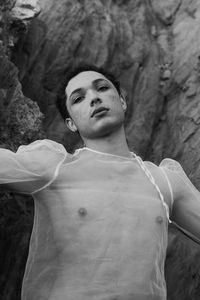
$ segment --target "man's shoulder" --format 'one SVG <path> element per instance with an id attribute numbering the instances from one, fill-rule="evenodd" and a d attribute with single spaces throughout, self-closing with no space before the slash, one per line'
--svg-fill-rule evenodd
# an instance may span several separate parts
<path id="1" fill-rule="evenodd" d="M 153 170 L 160 170 L 158 169 L 163 168 L 173 171 L 180 171 L 181 168 L 182 170 L 182 168 L 179 162 L 171 158 L 165 158 L 163 159 L 162 159 L 160 163 L 156 163 L 149 161 L 144 161 L 144 165 L 145 164 L 147 168 L 149 168 Z"/>
<path id="2" fill-rule="evenodd" d="M 50 170 L 56 166 L 60 165 L 67 159 L 68 155 L 68 154 L 63 145 L 54 141 L 48 139 L 44 139 L 42 140 L 37 140 L 27 145 L 23 145 L 19 147 L 16 153 L 16 159 L 25 166 L 32 170 L 32 171 L 36 170 L 40 172 L 45 172 L 48 170 Z"/>
<path id="3" fill-rule="evenodd" d="M 63 145 L 59 143 L 49 139 L 44 139 L 40 140 L 36 140 L 31 143 L 27 145 L 23 145 L 19 147 L 17 152 L 19 153 L 23 152 L 36 151 L 50 150 L 55 152 L 59 152 L 66 153 L 66 151 Z"/>
<path id="4" fill-rule="evenodd" d="M 149 171 L 159 171 L 159 165 L 158 165 L 155 163 L 151 161 L 146 161 L 145 159 L 144 164 Z"/>

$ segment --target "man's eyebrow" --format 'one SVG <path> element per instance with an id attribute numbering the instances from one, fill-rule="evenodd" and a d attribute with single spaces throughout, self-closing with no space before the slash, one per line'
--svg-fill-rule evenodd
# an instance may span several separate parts
<path id="1" fill-rule="evenodd" d="M 94 86 L 99 83 L 104 82 L 108 82 L 108 80 L 103 78 L 98 78 L 97 80 L 96 78 L 93 82 L 92 80 L 92 85 L 94 85 Z M 78 88 L 76 89 L 71 93 L 69 98 L 70 98 L 75 94 L 81 92 L 85 91 L 84 90 L 84 88 Z"/>
<path id="2" fill-rule="evenodd" d="M 70 98 L 75 94 L 81 92 L 83 92 L 84 89 L 82 88 L 78 88 L 76 89 L 71 93 L 69 98 Z"/>
<path id="3" fill-rule="evenodd" d="M 101 82 L 107 82 L 109 81 L 105 78 L 106 79 L 102 78 L 100 78 L 95 80 L 91 83 L 94 85 L 97 84 Z"/>

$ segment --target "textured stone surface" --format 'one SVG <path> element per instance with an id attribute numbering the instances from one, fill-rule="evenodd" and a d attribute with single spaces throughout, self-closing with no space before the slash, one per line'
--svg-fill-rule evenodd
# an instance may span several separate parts
<path id="1" fill-rule="evenodd" d="M 150 7 L 146 7 L 137 0 L 133 5 L 132 1 L 127 1 L 126 5 L 120 5 L 113 1 L 105 4 L 100 1 L 60 1 L 56 4 L 52 1 L 44 1 L 40 18 L 32 25 L 31 32 L 37 32 L 41 35 L 36 37 L 36 42 L 28 36 L 22 48 L 16 50 L 14 60 L 17 63 L 22 81 L 24 93 L 38 102 L 46 117 L 45 122 L 48 137 L 63 141 L 69 150 L 73 137 L 65 128 L 62 122 L 58 123 L 58 117 L 55 113 L 55 97 L 60 84 L 65 75 L 74 65 L 78 65 L 82 61 L 103 66 L 116 73 L 127 93 L 129 107 L 127 115 L 127 133 L 130 146 L 144 154 L 150 141 L 153 126 L 162 107 L 163 98 L 159 91 L 160 77 L 160 66 L 162 58 L 159 54 L 159 48 L 155 39 L 149 32 L 149 28 L 155 28 L 153 15 Z M 76 146 L 77 138 L 73 144 Z M 34 58 L 31 56 L 35 51 Z M 20 55 L 21 60 L 17 59 Z"/>
<path id="2" fill-rule="evenodd" d="M 200 116 L 199 96 L 200 92 L 199 82 L 200 78 L 200 2 L 196 0 L 151 0 L 147 1 L 115 0 L 104 1 L 76 0 L 41 0 L 41 13 L 35 20 L 28 24 L 29 16 L 36 16 L 39 12 L 38 1 L 0 1 L 1 17 L 0 39 L 4 42 L 0 52 L 0 114 L 0 145 L 15 149 L 21 142 L 26 143 L 43 135 L 40 129 L 41 115 L 40 111 L 44 114 L 44 126 L 47 137 L 63 143 L 70 152 L 80 144 L 79 138 L 68 132 L 55 108 L 56 94 L 65 75 L 73 67 L 83 61 L 105 67 L 116 74 L 127 93 L 128 110 L 126 118 L 126 131 L 130 147 L 144 157 L 158 163 L 166 156 L 179 160 L 194 183 L 200 189 L 199 154 L 200 134 L 199 130 Z M 177 300 L 200 299 L 199 255 L 200 251 L 199 247 L 172 228 L 170 228 L 168 256 L 166 263 L 166 274 L 169 300 Z M 19 287 L 26 255 L 28 229 L 24 229 L 21 240 L 12 226 L 9 233 L 4 225 L 1 233 L 7 240 L 3 249 L 7 259 L 0 262 L 4 271 L 0 281 L 4 287 L 4 300 L 19 299 L 15 289 Z M 16 216 L 22 211 L 26 218 L 26 224 L 30 224 L 32 219 L 32 210 L 21 204 L 25 202 L 15 200 L 14 209 Z M 18 255 L 16 270 L 20 271 L 12 273 L 12 263 L 16 257 L 9 254 L 17 247 L 7 238 L 12 232 L 19 244 L 18 253 L 23 249 L 22 255 Z M 7 207 L 10 200 L 10 194 L 4 194 L 2 206 Z M 7 225 L 6 216 L 13 215 L 5 209 L 3 219 Z M 18 12 L 21 7 L 17 22 L 12 12 Z M 6 20 L 8 10 L 13 18 Z M 18 223 L 22 228 L 24 219 Z M 17 68 L 10 62 L 10 56 Z M 16 218 L 12 221 L 15 227 Z M 9 275 L 9 281 L 4 280 Z M 28 131 L 23 131 L 26 126 Z M 12 134 L 15 127 L 16 133 Z"/>
<path id="3" fill-rule="evenodd" d="M 11 18 L 15 20 L 30 20 L 36 16 L 40 13 L 40 9 L 39 2 L 38 0 L 16 0 L 15 6 L 14 6 L 10 12 Z"/>
<path id="4" fill-rule="evenodd" d="M 200 258 L 200 254 L 199 245 L 189 240 L 186 237 L 179 233 L 172 227 L 170 231 L 169 240 L 169 244 L 170 246 L 168 250 L 166 267 L 165 271 L 168 290 L 168 300 L 187 300 L 192 299 L 196 300 L 199 299 L 200 293 L 200 270 L 199 266 Z"/>
<path id="5" fill-rule="evenodd" d="M 0 147 L 8 148 L 14 151 L 22 144 L 27 144 L 36 139 L 44 137 L 42 126 L 42 114 L 37 104 L 23 95 L 21 84 L 18 78 L 18 70 L 15 65 L 11 62 L 10 57 L 12 52 L 12 48 L 16 42 L 24 36 L 27 30 L 28 23 L 13 17 L 11 13 L 15 6 L 15 1 L 1 1 L 0 4 Z M 27 257 L 29 240 L 32 227 L 33 215 L 33 203 L 31 198 L 27 197 L 23 197 L 0 189 L 0 280 L 0 298 L 3 300 L 16 300 L 20 299 L 21 287 L 25 264 Z"/>

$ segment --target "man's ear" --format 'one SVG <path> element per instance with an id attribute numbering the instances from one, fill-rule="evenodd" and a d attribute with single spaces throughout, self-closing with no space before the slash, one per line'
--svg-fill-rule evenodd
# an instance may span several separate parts
<path id="1" fill-rule="evenodd" d="M 120 91 L 120 99 L 122 107 L 124 111 L 125 112 L 127 108 L 126 97 L 126 93 L 122 88 Z"/>
<path id="2" fill-rule="evenodd" d="M 76 132 L 77 130 L 77 128 L 74 122 L 71 118 L 66 118 L 65 121 L 66 126 L 73 132 Z"/>

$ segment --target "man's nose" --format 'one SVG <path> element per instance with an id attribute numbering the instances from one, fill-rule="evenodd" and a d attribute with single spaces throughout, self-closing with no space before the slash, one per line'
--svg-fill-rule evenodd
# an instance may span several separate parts
<path id="1" fill-rule="evenodd" d="M 99 93 L 97 93 L 94 91 L 90 91 L 88 96 L 90 97 L 90 105 L 91 107 L 98 103 L 102 103 L 102 101 L 98 94 Z"/>
<path id="2" fill-rule="evenodd" d="M 96 104 L 98 103 L 102 103 L 102 101 L 99 97 L 95 96 L 97 97 L 92 98 L 90 102 L 90 106 L 92 107 Z"/>

